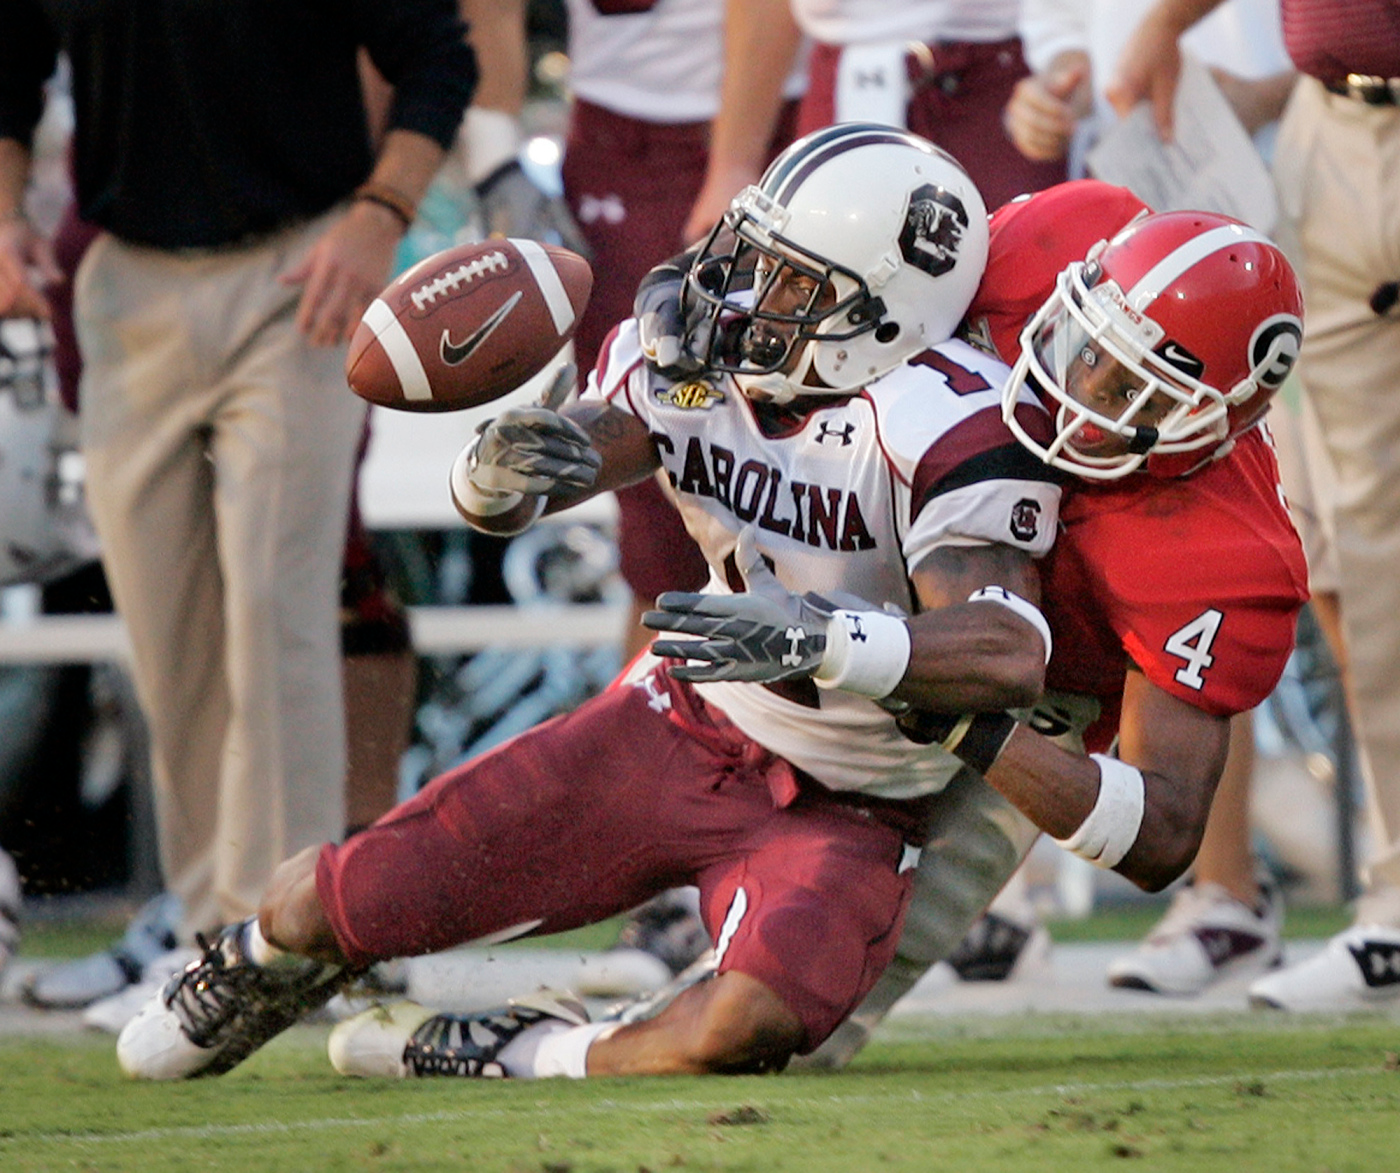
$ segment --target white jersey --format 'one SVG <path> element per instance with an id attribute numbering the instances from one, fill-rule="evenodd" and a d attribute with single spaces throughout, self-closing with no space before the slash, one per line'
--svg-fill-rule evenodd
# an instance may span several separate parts
<path id="1" fill-rule="evenodd" d="M 1021 0 L 792 0 L 792 11 L 799 27 L 806 35 L 821 43 L 844 46 L 890 40 L 926 42 L 959 41 L 982 43 L 1013 39 L 1017 34 Z"/>
<path id="2" fill-rule="evenodd" d="M 848 398 L 835 398 L 779 435 L 765 434 L 754 409 L 729 379 L 674 384 L 648 371 L 641 359 L 635 322 L 628 320 L 612 337 L 583 397 L 603 400 L 645 422 L 653 437 L 685 523 L 711 568 L 707 593 L 729 593 L 738 586 L 731 556 L 740 530 L 751 525 L 779 580 L 791 591 L 853 594 L 875 607 L 893 603 L 908 613 L 916 610 L 909 570 L 939 545 L 1005 543 L 1040 557 L 1054 542 L 1060 493 L 1049 469 L 1016 442 L 1001 420 L 999 396 L 1008 368 L 960 341 L 942 344 Z M 798 689 L 729 682 L 701 684 L 696 689 L 753 739 L 834 790 L 858 790 L 889 798 L 906 798 L 939 791 L 961 764 L 939 747 L 918 746 L 901 735 L 890 716 L 868 698 L 803 682 Z M 1042 412 L 1027 392 L 1025 412 Z"/>
<path id="3" fill-rule="evenodd" d="M 670 123 L 709 121 L 717 114 L 723 63 L 724 0 L 658 0 L 639 12 L 637 3 L 626 5 L 628 11 L 610 13 L 607 0 L 568 0 L 569 89 L 578 97 L 619 114 L 649 122 Z M 804 70 L 795 68 L 784 92 L 790 97 L 800 96 L 804 83 Z"/>

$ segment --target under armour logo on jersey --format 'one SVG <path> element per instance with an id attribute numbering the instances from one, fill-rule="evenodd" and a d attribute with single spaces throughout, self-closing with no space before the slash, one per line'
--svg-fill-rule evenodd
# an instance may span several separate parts
<path id="1" fill-rule="evenodd" d="M 843 446 L 848 446 L 852 443 L 852 439 L 855 429 L 855 423 L 847 423 L 838 428 L 834 428 L 825 420 L 819 422 L 819 430 L 815 438 L 818 443 L 824 443 L 829 439 L 837 440 Z"/>
<path id="2" fill-rule="evenodd" d="M 616 194 L 608 194 L 600 198 L 586 193 L 579 200 L 576 218 L 581 223 L 594 223 L 600 220 L 612 225 L 621 224 L 626 218 L 626 208 L 620 196 Z"/>
<path id="3" fill-rule="evenodd" d="M 935 277 L 945 274 L 953 269 L 957 262 L 963 234 L 970 224 L 969 215 L 960 198 L 950 191 L 932 184 L 924 184 L 912 194 L 904 225 L 898 240 L 905 261 Z"/>
<path id="4" fill-rule="evenodd" d="M 887 72 L 883 69 L 863 69 L 854 71 L 852 80 L 856 89 L 885 89 L 889 87 L 890 83 Z"/>
<path id="5" fill-rule="evenodd" d="M 1356 962 L 1368 987 L 1377 988 L 1400 984 L 1400 945 L 1367 940 L 1357 945 L 1347 945 Z"/>
<path id="6" fill-rule="evenodd" d="M 668 692 L 664 691 L 657 683 L 655 671 L 632 683 L 633 687 L 640 689 L 648 694 L 648 707 L 659 714 L 672 708 L 672 700 Z"/>
<path id="7" fill-rule="evenodd" d="M 868 634 L 864 628 L 861 616 L 857 613 L 849 611 L 841 611 L 841 616 L 845 619 L 848 630 L 848 637 L 851 641 L 860 642 L 868 642 Z"/>
<path id="8" fill-rule="evenodd" d="M 1009 525 L 1011 535 L 1019 541 L 1028 542 L 1037 536 L 1041 507 L 1040 503 L 1031 498 L 1023 498 L 1012 507 Z"/>

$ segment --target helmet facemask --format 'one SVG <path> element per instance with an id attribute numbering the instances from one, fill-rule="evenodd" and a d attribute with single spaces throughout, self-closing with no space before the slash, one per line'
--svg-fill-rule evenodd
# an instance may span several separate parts
<path id="1" fill-rule="evenodd" d="M 1103 279 L 1093 261 L 1072 264 L 1057 277 L 1056 295 L 1044 304 L 1021 334 L 1021 351 L 1008 386 L 1008 397 L 1029 378 L 1054 414 L 1055 438 L 1047 445 L 1036 442 L 1009 416 L 1008 421 L 1021 440 L 1050 464 L 1090 479 L 1115 480 L 1138 470 L 1150 456 L 1200 452 L 1203 460 L 1228 439 L 1227 406 L 1251 396 L 1257 387 L 1250 381 L 1225 393 L 1189 373 L 1195 361 L 1188 351 L 1165 338 L 1161 326 L 1145 313 L 1131 308 L 1115 282 Z"/>
<path id="2" fill-rule="evenodd" d="M 800 395 L 850 394 L 856 386 L 833 387 L 816 372 L 819 349 L 843 343 L 880 329 L 885 306 L 858 274 L 810 251 L 781 233 L 789 214 L 772 204 L 760 189 L 752 186 L 740 195 L 707 239 L 691 266 L 681 304 L 688 326 L 687 344 L 709 370 L 733 374 L 743 393 L 752 398 L 782 403 Z"/>

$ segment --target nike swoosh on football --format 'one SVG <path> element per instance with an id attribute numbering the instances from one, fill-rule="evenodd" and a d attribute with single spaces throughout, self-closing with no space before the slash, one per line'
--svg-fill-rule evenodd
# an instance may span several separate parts
<path id="1" fill-rule="evenodd" d="M 513 310 L 523 295 L 522 291 L 516 291 L 479 327 L 460 344 L 451 343 L 449 329 L 444 329 L 440 342 L 440 358 L 447 367 L 459 365 L 480 347 Z"/>

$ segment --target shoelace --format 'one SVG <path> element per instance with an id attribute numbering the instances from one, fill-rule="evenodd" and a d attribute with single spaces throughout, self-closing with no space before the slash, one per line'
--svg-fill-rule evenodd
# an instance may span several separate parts
<path id="1" fill-rule="evenodd" d="M 201 933 L 196 938 L 203 955 L 170 981 L 163 995 L 166 1005 L 177 1015 L 188 1038 L 197 1046 L 206 1047 L 213 1045 L 219 1034 L 238 1011 L 245 995 L 251 992 L 257 975 L 249 966 L 228 965 L 221 937 L 209 942 Z"/>

